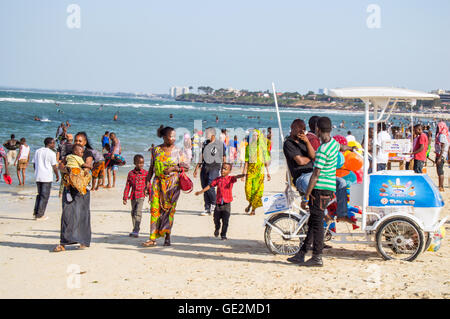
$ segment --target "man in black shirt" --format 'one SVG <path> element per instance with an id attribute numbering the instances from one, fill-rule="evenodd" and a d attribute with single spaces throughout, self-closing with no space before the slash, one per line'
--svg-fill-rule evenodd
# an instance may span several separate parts
<path id="1" fill-rule="evenodd" d="M 216 133 L 215 129 L 210 127 L 205 130 L 206 141 L 202 144 L 201 162 L 197 163 L 193 175 L 196 179 L 198 170 L 201 166 L 200 176 L 202 189 L 209 185 L 215 178 L 219 177 L 222 163 L 226 162 L 226 156 L 224 143 L 216 139 Z M 211 212 L 215 209 L 216 197 L 215 188 L 211 187 L 208 191 L 204 193 L 205 211 L 200 215 L 204 216 L 211 215 Z"/>
<path id="2" fill-rule="evenodd" d="M 15 135 L 13 134 L 11 134 L 11 139 L 5 142 L 3 145 L 8 151 L 7 156 L 8 163 L 10 164 L 14 163 L 17 157 L 17 149 L 21 148 L 20 147 L 20 144 L 18 140 L 15 139 Z"/>
<path id="3" fill-rule="evenodd" d="M 283 145 L 283 151 L 286 158 L 288 167 L 294 183 L 301 193 L 305 193 L 313 170 L 313 162 L 315 158 L 315 151 L 305 133 L 306 126 L 303 120 L 299 119 L 295 119 L 291 125 L 291 132 L 289 137 L 285 141 Z"/>

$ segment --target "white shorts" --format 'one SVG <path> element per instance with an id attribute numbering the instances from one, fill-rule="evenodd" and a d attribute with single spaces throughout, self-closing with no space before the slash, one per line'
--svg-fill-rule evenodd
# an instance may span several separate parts
<path id="1" fill-rule="evenodd" d="M 15 150 L 12 150 L 8 151 L 7 155 L 8 165 L 13 165 L 15 160 L 16 160 L 17 156 L 17 151 Z"/>

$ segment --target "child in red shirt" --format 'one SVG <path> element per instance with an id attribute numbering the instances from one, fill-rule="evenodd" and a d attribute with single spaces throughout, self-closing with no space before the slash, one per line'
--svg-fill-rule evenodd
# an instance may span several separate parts
<path id="1" fill-rule="evenodd" d="M 126 205 L 128 199 L 131 199 L 131 205 L 132 209 L 131 213 L 132 219 L 133 229 L 129 236 L 137 238 L 139 234 L 142 215 L 142 209 L 144 204 L 146 183 L 146 179 L 148 172 L 143 169 L 144 165 L 144 158 L 142 155 L 138 154 L 134 156 L 134 160 L 135 168 L 128 173 L 126 184 L 124 191 L 123 198 L 123 204 Z"/>
<path id="2" fill-rule="evenodd" d="M 212 181 L 210 185 L 207 186 L 201 191 L 196 192 L 195 195 L 197 196 L 207 191 L 212 187 L 217 187 L 216 204 L 214 212 L 214 217 L 215 229 L 214 236 L 218 238 L 221 224 L 220 225 L 220 220 L 222 220 L 222 230 L 220 234 L 222 240 L 227 240 L 226 234 L 228 227 L 229 222 L 232 198 L 232 189 L 233 185 L 237 180 L 239 178 L 245 177 L 245 174 L 242 174 L 234 176 L 229 176 L 232 169 L 232 165 L 228 163 L 223 163 L 221 170 L 221 175 Z"/>

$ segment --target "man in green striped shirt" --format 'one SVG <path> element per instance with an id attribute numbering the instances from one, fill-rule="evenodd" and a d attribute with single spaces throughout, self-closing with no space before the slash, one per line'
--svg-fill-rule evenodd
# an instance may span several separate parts
<path id="1" fill-rule="evenodd" d="M 313 254 L 312 258 L 299 264 L 302 266 L 323 267 L 322 253 L 324 242 L 324 229 L 323 225 L 324 215 L 324 211 L 333 197 L 336 190 L 336 170 L 338 154 L 340 149 L 339 143 L 331 137 L 332 122 L 328 117 L 319 117 L 316 128 L 316 134 L 320 139 L 322 143 L 316 153 L 313 172 L 304 198 L 302 202 L 302 208 L 306 209 L 306 204 L 309 204 L 310 209 L 310 213 L 307 236 L 300 249 L 300 256 L 303 260 L 307 252 L 309 243 L 313 242 Z"/>

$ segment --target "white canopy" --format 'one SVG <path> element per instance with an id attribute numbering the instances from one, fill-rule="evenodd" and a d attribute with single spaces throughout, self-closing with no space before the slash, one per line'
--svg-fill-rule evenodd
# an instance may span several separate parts
<path id="1" fill-rule="evenodd" d="M 382 98 L 402 99 L 413 100 L 411 99 L 420 100 L 425 100 L 440 99 L 439 95 L 406 89 L 386 87 L 351 87 L 349 88 L 328 89 L 328 95 L 330 96 L 344 98 L 359 98 L 363 99 Z"/>

